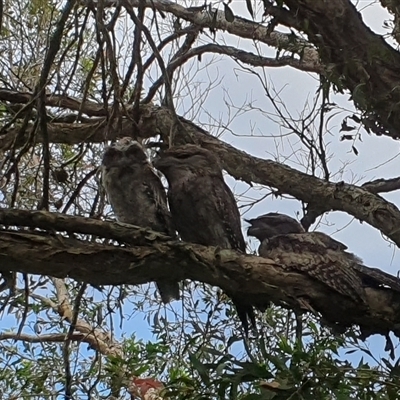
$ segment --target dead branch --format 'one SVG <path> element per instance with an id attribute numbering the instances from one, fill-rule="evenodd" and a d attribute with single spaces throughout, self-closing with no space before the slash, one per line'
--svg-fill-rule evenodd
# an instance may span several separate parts
<path id="1" fill-rule="evenodd" d="M 79 340 L 75 338 L 79 331 L 82 336 L 81 341 L 89 344 L 91 348 L 100 352 L 101 354 L 114 357 L 119 356 L 121 357 L 123 353 L 121 344 L 113 340 L 110 334 L 98 328 L 93 328 L 90 324 L 83 320 L 74 316 L 73 308 L 70 303 L 69 296 L 64 280 L 52 277 L 54 278 L 52 279 L 56 289 L 58 302 L 57 311 L 61 318 L 71 324 L 72 332 L 66 335 L 65 336 L 65 341 Z"/>
<path id="2" fill-rule="evenodd" d="M 400 177 L 395 177 L 397 178 L 385 179 L 378 179 L 368 182 L 365 183 L 361 185 L 362 188 L 369 191 L 369 192 L 377 194 L 378 193 L 385 193 L 395 191 L 400 189 Z"/>

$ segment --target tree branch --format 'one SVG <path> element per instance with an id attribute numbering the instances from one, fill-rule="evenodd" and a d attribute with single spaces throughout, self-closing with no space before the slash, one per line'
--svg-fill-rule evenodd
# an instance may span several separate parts
<path id="1" fill-rule="evenodd" d="M 343 211 L 375 227 L 392 240 L 400 247 L 400 210 L 392 203 L 375 194 L 355 185 L 347 184 L 343 182 L 332 183 L 304 173 L 274 161 L 261 159 L 250 155 L 212 136 L 189 121 L 182 119 L 185 123 L 185 132 L 180 132 L 180 138 L 183 142 L 187 133 L 196 139 L 199 144 L 217 154 L 224 169 L 235 178 L 246 182 L 250 184 L 255 183 L 276 188 L 283 194 L 288 194 L 311 205 L 317 209 Z M 172 122 L 166 109 L 157 108 L 153 112 L 149 109 L 143 116 L 141 127 L 141 131 L 144 136 L 146 131 L 152 137 L 155 132 L 159 133 L 167 143 Z"/>
<path id="2" fill-rule="evenodd" d="M 285 50 L 300 55 L 306 66 L 312 64 L 317 68 L 320 67 L 319 57 L 315 47 L 305 40 L 296 37 L 292 34 L 288 34 L 276 31 L 270 32 L 268 26 L 264 26 L 259 23 L 243 18 L 236 16 L 233 22 L 229 22 L 225 19 L 225 15 L 224 11 L 215 9 L 209 10 L 207 6 L 191 7 L 187 8 L 175 2 L 167 0 L 129 0 L 129 4 L 133 7 L 143 6 L 151 9 L 155 11 L 171 13 L 177 18 L 182 19 L 202 28 L 210 28 L 214 30 L 226 31 L 233 35 L 243 38 L 260 42 L 276 48 Z M 115 7 L 115 0 L 104 1 L 104 6 Z M 288 23 L 288 18 L 284 18 L 281 12 L 282 23 Z M 292 23 L 295 19 L 291 16 Z M 288 12 L 285 16 L 289 17 Z"/>
<path id="3" fill-rule="evenodd" d="M 23 232 L 0 230 L 0 264 L 2 270 L 45 275 L 61 278 L 67 277 L 94 285 L 140 284 L 168 277 L 180 280 L 189 279 L 214 285 L 238 296 L 244 296 L 256 305 L 265 306 L 270 301 L 288 308 L 319 311 L 329 324 L 342 328 L 358 324 L 365 335 L 376 333 L 386 334 L 390 330 L 400 337 L 400 294 L 388 289 L 378 289 L 366 288 L 368 309 L 329 289 L 321 283 L 267 259 L 251 255 L 244 255 L 231 250 L 225 250 L 170 240 L 162 235 L 143 228 L 139 229 L 128 225 L 49 213 L 44 211 L 32 212 L 12 210 L 1 210 L 1 223 L 33 227 L 34 223 L 43 228 L 52 226 L 52 231 L 69 231 L 74 227 L 76 233 L 91 234 L 120 241 L 123 237 L 128 238 L 131 245 L 127 247 L 68 238 L 59 234 L 40 232 Z"/>
<path id="4" fill-rule="evenodd" d="M 400 210 L 392 203 L 375 194 L 361 187 L 342 182 L 332 183 L 304 173 L 274 161 L 261 159 L 250 155 L 212 136 L 202 129 L 184 118 L 180 118 L 183 128 L 178 127 L 174 135 L 175 139 L 185 142 L 189 138 L 195 138 L 199 144 L 217 154 L 224 169 L 235 178 L 251 184 L 256 183 L 277 188 L 280 193 L 290 195 L 313 206 L 317 209 L 343 211 L 368 224 L 378 229 L 400 247 Z M 64 124 L 66 129 L 60 124 L 48 124 L 49 142 L 75 144 L 85 142 L 103 142 L 106 138 L 104 123 L 100 119 L 96 124 L 97 129 L 91 124 Z M 141 120 L 139 124 L 139 132 L 140 138 L 149 138 L 160 134 L 164 141 L 168 143 L 170 134 L 175 126 L 173 113 L 166 108 L 147 105 L 141 108 Z M 132 122 L 127 118 L 122 121 L 122 131 L 107 135 L 107 139 L 126 136 L 132 136 Z M 0 149 L 5 142 L 12 143 L 17 131 L 10 130 L 6 136 L 0 142 Z M 38 131 L 35 141 L 39 142 L 43 139 Z M 25 134 L 30 134 L 28 128 Z"/>
<path id="5" fill-rule="evenodd" d="M 310 41 L 318 47 L 321 63 L 327 66 L 326 75 L 338 91 L 342 92 L 346 89 L 350 90 L 355 106 L 359 109 L 365 111 L 363 123 L 368 132 L 373 132 L 378 135 L 385 135 L 396 139 L 400 139 L 400 114 L 398 109 L 400 102 L 400 84 L 399 73 L 400 55 L 398 51 L 387 43 L 382 36 L 373 32 L 364 22 L 361 15 L 350 0 L 339 0 L 328 3 L 322 0 L 285 0 L 284 2 L 290 13 L 298 22 L 303 24 L 303 31 L 307 34 Z"/>
<path id="6" fill-rule="evenodd" d="M 64 342 L 68 339 L 66 334 L 47 334 L 34 336 L 25 334 L 19 334 L 12 332 L 0 333 L 0 341 L 5 340 L 19 340 L 25 342 L 33 343 L 56 342 Z M 85 341 L 85 335 L 81 333 L 75 332 L 69 339 L 79 342 Z"/>
<path id="7" fill-rule="evenodd" d="M 400 177 L 395 177 L 397 178 L 385 179 L 378 179 L 373 181 L 367 182 L 361 185 L 362 188 L 369 191 L 369 192 L 377 194 L 378 193 L 385 193 L 395 191 L 400 189 Z"/>
<path id="8" fill-rule="evenodd" d="M 228 22 L 225 18 L 224 12 L 214 9 L 210 12 L 206 6 L 185 8 L 177 3 L 167 0 L 132 0 L 128 1 L 134 8 L 144 3 L 146 7 L 163 12 L 168 12 L 179 18 L 201 27 L 224 31 L 239 37 L 258 41 L 279 49 L 284 49 L 300 56 L 306 65 L 314 64 L 317 70 L 325 66 L 324 74 L 338 91 L 351 90 L 352 99 L 357 107 L 365 112 L 362 120 L 366 129 L 378 135 L 386 135 L 398 140 L 400 128 L 400 114 L 397 109 L 400 103 L 399 72 L 400 54 L 384 41 L 381 35 L 376 34 L 364 24 L 360 14 L 349 0 L 340 0 L 327 4 L 322 0 L 284 0 L 287 9 L 280 11 L 269 3 L 265 3 L 265 10 L 275 17 L 277 21 L 305 33 L 310 41 L 302 40 L 294 35 L 277 32 L 270 32 L 268 26 L 236 16 L 232 22 Z M 115 6 L 115 1 L 109 1 L 104 4 L 111 7 Z M 389 9 L 394 9 L 388 5 L 392 2 L 385 2 Z"/>

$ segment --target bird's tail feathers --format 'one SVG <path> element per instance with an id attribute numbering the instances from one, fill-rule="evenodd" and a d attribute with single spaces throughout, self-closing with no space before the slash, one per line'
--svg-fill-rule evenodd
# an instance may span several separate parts
<path id="1" fill-rule="evenodd" d="M 176 281 L 167 281 L 163 280 L 162 282 L 158 281 L 156 284 L 159 292 L 161 296 L 162 302 L 165 304 L 167 304 L 173 300 L 179 300 L 180 298 L 179 285 Z"/>
<path id="2" fill-rule="evenodd" d="M 254 311 L 253 307 L 249 304 L 240 299 L 231 296 L 232 301 L 236 309 L 239 318 L 242 324 L 246 337 L 248 337 L 249 331 L 250 326 L 256 331 L 256 323 Z"/>

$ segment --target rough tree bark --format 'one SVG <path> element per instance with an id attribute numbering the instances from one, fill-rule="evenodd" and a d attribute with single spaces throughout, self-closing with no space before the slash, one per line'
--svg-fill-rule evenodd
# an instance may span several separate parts
<path id="1" fill-rule="evenodd" d="M 358 324 L 364 336 L 375 333 L 387 334 L 390 330 L 400 337 L 400 294 L 387 289 L 366 289 L 368 310 L 339 294 L 330 290 L 324 285 L 308 277 L 290 270 L 270 260 L 252 255 L 245 255 L 232 251 L 174 241 L 158 233 L 124 224 L 100 221 L 86 218 L 69 216 L 42 211 L 32 212 L 20 210 L 0 210 L 0 224 L 41 229 L 43 231 L 14 231 L 2 229 L 0 233 L 0 260 L 1 270 L 53 276 L 57 278 L 69 278 L 94 285 L 141 284 L 168 276 L 181 280 L 188 279 L 207 283 L 248 298 L 255 304 L 265 305 L 269 300 L 286 308 L 305 311 L 315 310 L 321 313 L 324 321 L 339 329 Z M 53 231 L 90 235 L 113 240 L 120 244 L 108 244 L 73 238 Z"/>
<path id="2" fill-rule="evenodd" d="M 0 215 L 0 222 L 7 225 L 85 233 L 109 239 L 116 239 L 131 245 L 129 249 L 112 246 L 95 244 L 58 236 L 53 237 L 46 234 L 1 231 L 2 260 L 10 270 L 73 278 L 94 284 L 143 283 L 169 271 L 168 265 L 178 264 L 182 267 L 175 272 L 180 279 L 187 278 L 200 280 L 231 290 L 238 290 L 243 285 L 245 295 L 270 298 L 282 304 L 300 307 L 297 298 L 311 292 L 315 308 L 322 311 L 330 320 L 336 320 L 345 326 L 349 326 L 348 313 L 344 312 L 342 317 L 337 317 L 338 309 L 346 310 L 349 306 L 344 299 L 338 299 L 339 309 L 324 306 L 327 294 L 321 294 L 322 288 L 313 283 L 314 292 L 307 279 L 259 258 L 240 256 L 231 252 L 215 253 L 215 249 L 204 249 L 191 245 L 171 242 L 159 235 L 139 230 L 122 235 L 125 228 L 116 225 L 111 228 L 105 223 L 92 221 L 86 226 L 82 221 L 77 225 L 60 215 L 27 214 L 3 210 Z M 145 6 L 159 12 L 167 12 L 192 23 L 198 28 L 220 29 L 242 38 L 252 39 L 300 55 L 296 65 L 284 58 L 273 60 L 223 46 L 191 48 L 182 58 L 174 60 L 175 65 L 181 65 L 190 58 L 208 51 L 227 55 L 252 65 L 279 65 L 280 61 L 305 71 L 311 71 L 325 75 L 340 90 L 348 89 L 352 94 L 356 105 L 365 112 L 363 121 L 367 129 L 396 138 L 400 127 L 400 121 L 393 107 L 399 105 L 398 80 L 399 54 L 363 23 L 359 14 L 351 3 L 345 0 L 333 3 L 312 0 L 284 1 L 285 7 L 277 7 L 265 0 L 265 10 L 280 23 L 306 33 L 310 42 L 272 31 L 256 22 L 237 17 L 231 22 L 226 21 L 224 12 L 209 12 L 205 7 L 187 8 L 167 0 L 138 1 L 130 0 L 131 7 Z M 272 161 L 254 157 L 223 142 L 192 123 L 176 115 L 171 109 L 147 104 L 141 105 L 139 123 L 134 122 L 131 113 L 133 107 L 123 109 L 118 117 L 118 129 L 110 129 L 108 118 L 112 110 L 97 104 L 64 96 L 49 95 L 42 98 L 46 106 L 79 112 L 79 124 L 75 120 L 75 115 L 66 116 L 47 123 L 45 135 L 34 123 L 26 125 L 22 132 L 19 123 L 3 126 L 0 138 L 0 150 L 22 147 L 34 136 L 36 143 L 96 143 L 125 136 L 143 139 L 160 135 L 165 143 L 173 139 L 178 142 L 195 142 L 218 154 L 224 168 L 231 175 L 250 184 L 255 183 L 276 188 L 278 194 L 288 194 L 321 211 L 337 210 L 346 212 L 378 229 L 400 246 L 400 211 L 395 205 L 380 197 L 377 193 L 398 189 L 399 178 L 364 183 L 361 187 L 340 182 L 328 182 Z M 371 319 L 365 319 L 363 313 L 355 308 L 351 320 L 363 324 L 365 330 L 386 332 L 388 328 L 397 332 L 397 299 L 390 304 L 388 296 L 397 297 L 384 291 L 369 290 L 371 301 Z M 15 92 L 8 90 L 0 90 L 0 100 L 16 107 L 18 119 L 24 115 L 24 107 L 32 104 L 32 93 Z M 28 263 L 13 246 L 17 246 L 36 262 Z M 97 262 L 88 271 L 85 261 L 89 255 Z M 135 272 L 126 282 L 124 268 L 133 268 Z M 259 276 L 277 288 L 262 285 L 256 280 Z M 206 267 L 189 269 L 189 265 L 201 265 Z M 214 268 L 217 261 L 222 268 L 219 272 Z M 106 6 L 115 7 L 115 2 L 105 2 Z M 375 124 L 371 124 L 371 118 L 375 118 Z M 93 275 L 94 271 L 105 273 Z M 228 281 L 222 271 L 228 274 Z"/>
<path id="3" fill-rule="evenodd" d="M 93 73 L 103 72 L 103 92 L 74 89 L 68 76 L 62 76 L 63 60 L 79 58 L 67 50 L 61 57 L 60 44 L 73 32 L 65 24 L 74 2 L 68 2 L 58 21 L 52 20 L 50 25 L 56 28 L 44 47 L 43 64 L 37 66 L 40 76 L 32 86 L 18 75 L 21 61 L 4 67 L 10 78 L 9 88 L 34 88 L 32 93 L 0 89 L 0 99 L 4 114 L 0 135 L 1 189 L 11 187 L 15 177 L 15 194 L 19 185 L 19 167 L 26 161 L 22 156 L 36 153 L 39 160 L 35 170 L 37 190 L 44 193 L 37 207 L 49 207 L 52 161 L 62 160 L 50 154 L 50 143 L 76 144 L 97 143 L 126 136 L 144 140 L 160 135 L 164 142 L 195 142 L 217 154 L 225 170 L 238 180 L 273 187 L 278 195 L 292 195 L 320 214 L 332 210 L 343 211 L 373 226 L 400 246 L 400 210 L 378 194 L 400 189 L 400 177 L 388 180 L 380 179 L 358 186 L 322 180 L 279 163 L 254 157 L 227 144 L 175 113 L 172 96 L 166 98 L 167 107 L 159 107 L 149 103 L 163 87 L 168 93 L 176 71 L 191 59 L 207 54 L 222 54 L 250 68 L 287 66 L 319 76 L 327 94 L 332 89 L 342 93 L 350 93 L 358 112 L 353 121 L 363 123 L 367 131 L 400 139 L 400 53 L 367 27 L 351 1 L 298 0 L 262 1 L 266 18 L 259 22 L 236 16 L 229 23 L 225 13 L 205 6 L 185 7 L 171 0 L 130 0 L 119 2 L 80 2 L 78 7 L 93 13 L 98 35 L 98 55 L 101 62 L 79 81 L 80 88 L 88 85 Z M 255 256 L 175 241 L 156 232 L 121 224 L 45 212 L 0 209 L 0 276 L 7 277 L 10 271 L 51 276 L 58 300 L 40 299 L 70 325 L 69 334 L 44 335 L 39 339 L 24 332 L 1 334 L 0 339 L 13 339 L 36 343 L 40 340 L 59 342 L 74 340 L 87 342 L 92 348 L 107 356 L 123 358 L 123 347 L 105 332 L 78 318 L 79 300 L 72 306 L 63 278 L 69 278 L 85 284 L 100 285 L 139 284 L 156 280 L 165 276 L 204 282 L 251 299 L 252 303 L 262 305 L 270 301 L 287 308 L 308 312 L 317 312 L 328 325 L 341 329 L 357 324 L 364 335 L 393 332 L 400 338 L 400 294 L 387 289 L 366 288 L 367 310 L 319 283 L 272 261 Z M 107 40 L 113 33 L 114 16 L 105 27 L 105 7 L 125 12 L 135 25 L 131 74 L 136 67 L 137 81 L 128 72 L 122 82 L 116 55 L 117 46 Z M 139 17 L 145 8 L 164 18 L 164 14 L 176 22 L 168 37 L 182 38 L 185 45 L 165 57 L 162 43 L 167 37 L 156 36 L 152 47 L 152 26 Z M 255 53 L 215 42 L 197 45 L 197 38 L 209 30 L 212 34 L 226 32 L 240 41 L 254 44 Z M 148 89 L 144 83 L 140 46 L 145 41 L 153 55 L 143 62 L 160 74 Z M 395 16 L 394 39 L 398 40 L 399 11 L 397 1 L 380 1 Z M 55 87 L 58 93 L 82 93 L 83 100 L 54 94 Z M 264 44 L 277 50 L 275 57 L 264 57 Z M 26 279 L 25 297 L 27 313 L 31 294 Z M 289 35 L 278 31 L 279 25 L 291 28 Z M 56 85 L 52 75 L 53 67 L 60 74 Z M 80 190 L 79 186 L 68 201 L 73 203 Z M 308 224 L 314 223 L 313 213 L 307 213 Z M 86 27 L 83 23 L 80 38 L 83 44 Z M 96 166 L 90 165 L 90 177 L 94 176 Z M 181 30 L 178 19 L 189 23 Z M 104 104 L 92 102 L 86 98 L 93 98 Z M 136 96 L 126 94 L 133 88 Z M 68 81 L 67 88 L 57 86 Z M 22 316 L 21 329 L 27 320 Z M 81 213 L 88 216 L 88 208 Z"/>
<path id="4" fill-rule="evenodd" d="M 368 224 L 378 229 L 400 247 L 400 211 L 397 206 L 381 197 L 377 193 L 388 189 L 387 181 L 365 184 L 361 187 L 340 182 L 335 183 L 326 181 L 301 172 L 277 162 L 254 157 L 243 151 L 239 150 L 212 136 L 202 129 L 184 118 L 180 118 L 180 124 L 177 125 L 173 114 L 168 108 L 149 105 L 141 107 L 141 119 L 137 130 L 127 115 L 122 121 L 122 130 L 110 133 L 107 129 L 105 120 L 100 119 L 94 123 L 70 124 L 48 124 L 49 142 L 54 143 L 78 144 L 84 142 L 98 143 L 108 139 L 113 139 L 126 136 L 144 139 L 160 134 L 164 141 L 168 142 L 172 131 L 174 134 L 174 139 L 178 141 L 194 141 L 217 154 L 225 170 L 234 177 L 250 184 L 255 183 L 276 188 L 279 194 L 288 194 L 307 203 L 311 206 L 326 211 L 343 211 Z M 0 149 L 5 148 L 15 140 L 18 130 L 13 128 L 0 141 Z M 21 138 L 19 145 L 22 146 L 30 133 L 27 129 L 25 136 Z M 36 139 L 39 143 L 44 139 L 39 132 Z M 94 109 L 93 105 L 87 105 L 87 109 Z M 73 99 L 64 99 L 72 104 Z M 398 178 L 391 180 L 397 182 Z"/>

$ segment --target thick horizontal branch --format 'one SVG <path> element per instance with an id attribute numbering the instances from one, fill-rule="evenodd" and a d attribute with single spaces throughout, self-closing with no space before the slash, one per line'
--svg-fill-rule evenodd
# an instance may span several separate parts
<path id="1" fill-rule="evenodd" d="M 355 324 L 359 325 L 365 334 L 380 333 L 384 334 L 390 329 L 400 336 L 400 294 L 387 289 L 378 289 L 366 288 L 366 294 L 369 306 L 367 310 L 363 307 L 329 289 L 321 283 L 267 259 L 252 255 L 245 255 L 232 251 L 169 240 L 161 235 L 126 225 L 77 217 L 62 216 L 41 211 L 32 213 L 32 218 L 27 217 L 29 212 L 14 211 L 8 213 L 7 222 L 32 227 L 34 221 L 43 228 L 52 225 L 52 231 L 69 231 L 73 225 L 78 233 L 82 233 L 105 237 L 120 241 L 122 237 L 130 237 L 131 246 L 127 247 L 74 239 L 52 233 L 11 231 L 0 230 L 0 265 L 3 270 L 45 275 L 61 278 L 69 277 L 75 280 L 95 285 L 139 284 L 164 278 L 189 279 L 214 285 L 236 295 L 245 297 L 256 305 L 266 305 L 270 300 L 281 306 L 304 310 L 304 300 L 315 310 L 319 311 L 325 320 L 340 327 L 347 327 Z M 2 213 L 2 222 L 6 219 L 7 211 Z"/>
<path id="2" fill-rule="evenodd" d="M 386 179 L 378 179 L 373 181 L 367 182 L 361 185 L 362 188 L 369 191 L 369 192 L 377 194 L 378 193 L 385 193 L 395 191 L 400 189 L 400 177 L 396 177 L 398 178 Z"/>
<path id="3" fill-rule="evenodd" d="M 93 235 L 126 243 L 135 245 L 150 244 L 155 240 L 162 242 L 167 242 L 172 239 L 160 233 L 152 231 L 146 228 L 136 227 L 136 229 L 132 229 L 132 225 L 116 222 L 104 221 L 88 218 L 72 216 L 59 213 L 54 213 L 43 211 L 33 211 L 13 209 L 0 209 L 0 225 L 35 228 L 43 230 L 65 232 L 69 234 L 80 234 Z"/>
<path id="4" fill-rule="evenodd" d="M 47 106 L 55 107 L 59 107 L 65 109 L 69 109 L 75 111 L 79 111 L 90 116 L 105 116 L 106 114 L 103 106 L 93 102 L 87 101 L 83 103 L 78 99 L 73 98 L 68 96 L 62 96 L 53 94 L 51 95 L 45 95 L 45 101 Z M 28 92 L 18 92 L 10 90 L 4 89 L 0 89 L 0 101 L 7 102 L 14 104 L 27 104 L 32 101 L 32 93 Z"/>
<path id="5" fill-rule="evenodd" d="M 33 343 L 58 342 L 64 342 L 68 340 L 71 340 L 80 342 L 85 340 L 85 335 L 81 333 L 76 332 L 69 336 L 65 334 L 49 334 L 39 335 L 35 336 L 26 334 L 18 334 L 15 332 L 0 333 L 0 341 L 5 340 L 19 340 L 25 342 Z"/>
<path id="6" fill-rule="evenodd" d="M 277 188 L 280 194 L 288 194 L 311 205 L 318 209 L 343 211 L 375 227 L 400 246 L 400 210 L 393 204 L 387 201 L 378 195 L 362 188 L 342 182 L 332 183 L 304 173 L 274 161 L 261 159 L 250 155 L 212 136 L 191 122 L 182 119 L 185 131 L 180 133 L 185 141 L 187 136 L 195 138 L 198 143 L 217 154 L 225 170 L 235 178 L 250 183 L 256 183 Z M 156 107 L 153 112 L 149 109 L 143 113 L 141 132 L 147 132 L 152 136 L 156 131 L 167 141 L 173 126 L 173 118 L 168 109 Z"/>
<path id="7" fill-rule="evenodd" d="M 99 143 L 108 140 L 112 140 L 118 137 L 129 136 L 132 134 L 133 123 L 127 118 L 123 119 L 121 129 L 109 132 L 105 119 L 102 118 L 91 123 L 81 123 L 77 124 L 71 123 L 48 123 L 47 128 L 50 142 L 55 143 L 62 143 L 72 145 L 80 143 Z M 26 141 L 34 125 L 30 125 L 23 136 L 18 137 L 19 127 L 15 128 L 11 128 L 7 130 L 7 134 L 0 136 L 0 149 L 5 151 L 14 145 L 17 147 L 22 147 Z M 36 138 L 39 143 L 43 141 L 42 132 L 39 132 Z M 20 139 L 14 143 L 14 138 Z"/>
<path id="8" fill-rule="evenodd" d="M 394 205 L 368 189 L 344 183 L 332 183 L 304 173 L 274 161 L 261 159 L 250 155 L 212 136 L 202 129 L 184 118 L 180 118 L 183 129 L 176 131 L 176 138 L 185 141 L 190 137 L 195 139 L 198 143 L 217 154 L 225 170 L 234 177 L 250 184 L 255 183 L 276 188 L 280 194 L 287 194 L 312 205 L 315 209 L 343 211 L 365 222 L 378 229 L 400 247 L 400 210 Z M 99 122 L 92 124 L 48 124 L 49 141 L 53 143 L 62 143 L 75 144 L 86 142 L 94 143 L 118 137 L 131 136 L 133 131 L 131 122 L 127 117 L 122 124 L 122 131 L 116 131 L 106 136 L 106 125 Z M 175 121 L 174 117 L 167 108 L 148 105 L 142 107 L 141 120 L 139 126 L 140 138 L 149 138 L 159 134 L 167 143 L 170 133 L 174 131 Z M 12 143 L 15 138 L 16 131 L 9 131 L 0 142 L 0 149 L 4 143 Z M 35 141 L 39 142 L 44 139 L 38 134 Z"/>
<path id="9" fill-rule="evenodd" d="M 257 41 L 279 49 L 283 49 L 293 53 L 299 54 L 306 63 L 312 63 L 319 66 L 319 58 L 316 49 L 308 42 L 300 38 L 296 38 L 292 35 L 279 32 L 270 32 L 268 27 L 254 21 L 236 16 L 233 22 L 228 22 L 225 18 L 225 11 L 213 9 L 210 13 L 207 7 L 200 5 L 200 7 L 184 7 L 177 2 L 166 0 L 129 0 L 129 3 L 134 7 L 142 6 L 166 13 L 171 13 L 176 17 L 189 22 L 203 28 L 211 28 L 215 30 L 219 30 L 226 31 L 233 35 L 243 38 Z M 105 5 L 115 6 L 115 2 L 109 0 Z M 213 14 L 216 13 L 216 18 Z"/>

